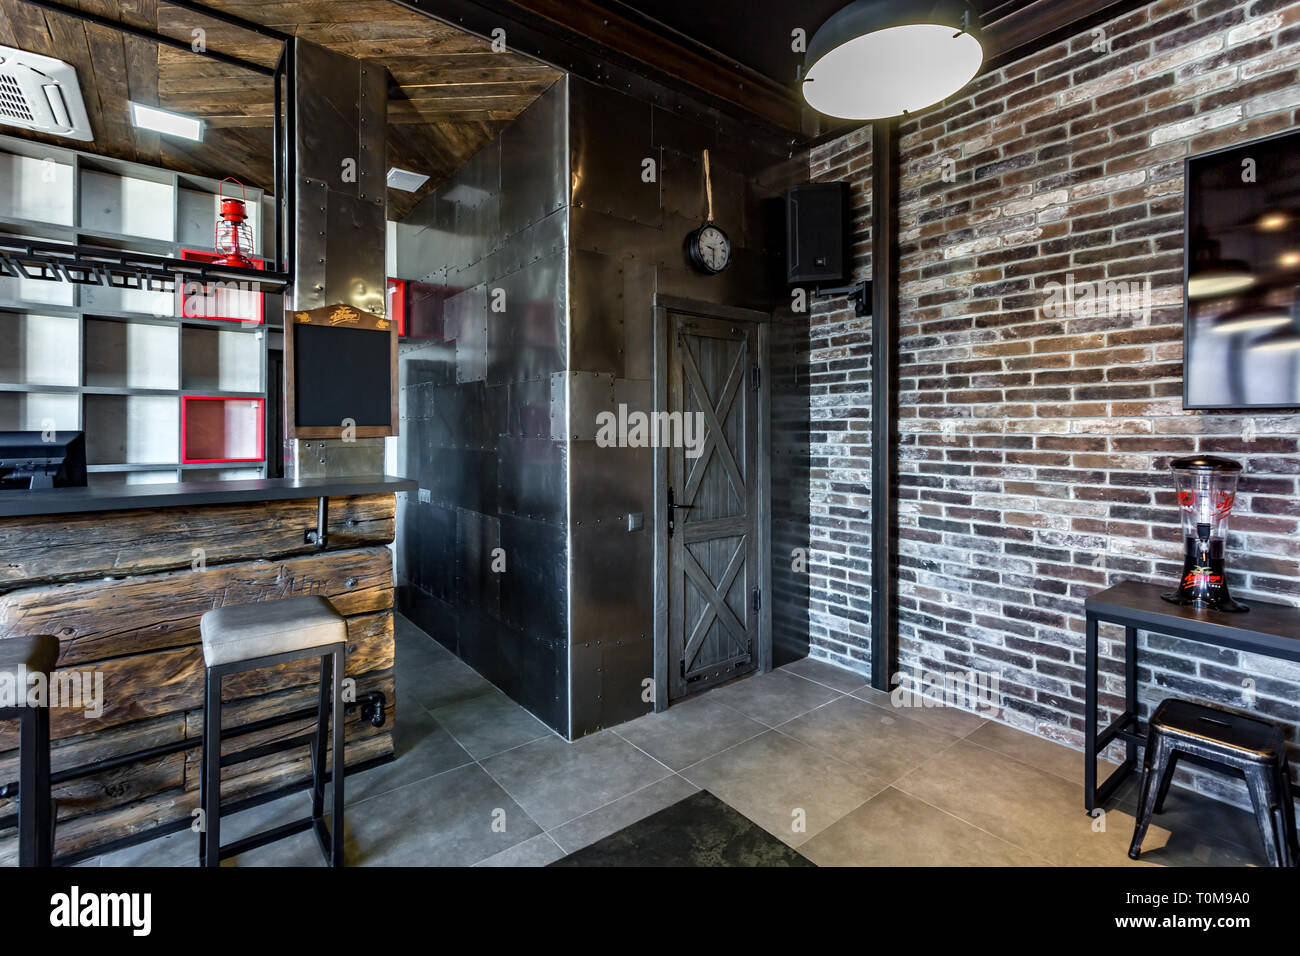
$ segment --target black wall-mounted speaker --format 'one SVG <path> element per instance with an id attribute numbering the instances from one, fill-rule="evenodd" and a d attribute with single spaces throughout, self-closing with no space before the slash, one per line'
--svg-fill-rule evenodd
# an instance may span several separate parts
<path id="1" fill-rule="evenodd" d="M 788 190 L 786 196 L 787 278 L 789 284 L 831 283 L 844 281 L 847 273 L 848 255 L 848 217 L 849 183 L 838 182 L 795 185 Z"/>

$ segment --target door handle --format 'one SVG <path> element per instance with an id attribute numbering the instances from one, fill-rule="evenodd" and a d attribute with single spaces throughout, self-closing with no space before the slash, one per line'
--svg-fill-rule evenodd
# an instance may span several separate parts
<path id="1" fill-rule="evenodd" d="M 691 506 L 676 504 L 674 498 L 674 489 L 670 486 L 667 497 L 667 528 L 668 536 L 671 537 L 675 529 L 675 510 L 691 510 L 696 506 Z"/>

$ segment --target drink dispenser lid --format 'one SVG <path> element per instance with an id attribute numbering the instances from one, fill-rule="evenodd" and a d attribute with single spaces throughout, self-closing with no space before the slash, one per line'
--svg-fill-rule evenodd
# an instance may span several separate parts
<path id="1" fill-rule="evenodd" d="M 1171 462 L 1171 469 L 1199 472 L 1240 472 L 1242 466 L 1238 462 L 1228 459 L 1212 456 L 1198 456 L 1178 459 Z"/>

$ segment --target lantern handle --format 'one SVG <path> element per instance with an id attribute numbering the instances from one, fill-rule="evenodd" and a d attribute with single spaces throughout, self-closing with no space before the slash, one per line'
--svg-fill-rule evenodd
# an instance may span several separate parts
<path id="1" fill-rule="evenodd" d="M 246 192 L 246 188 L 243 183 L 233 176 L 222 179 L 219 183 L 218 192 L 218 197 L 222 199 L 226 198 L 224 195 L 224 191 L 223 187 L 226 182 L 232 182 L 241 187 L 241 201 L 247 202 Z"/>

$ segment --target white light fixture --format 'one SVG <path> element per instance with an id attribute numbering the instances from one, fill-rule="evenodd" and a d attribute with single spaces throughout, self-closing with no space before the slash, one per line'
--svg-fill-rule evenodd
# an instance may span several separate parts
<path id="1" fill-rule="evenodd" d="M 1290 325 L 1292 320 L 1290 310 L 1280 307 L 1253 305 L 1230 310 L 1217 318 L 1211 328 L 1212 333 L 1220 335 L 1231 335 L 1278 328 Z"/>
<path id="2" fill-rule="evenodd" d="M 134 102 L 130 102 L 132 124 L 138 128 L 193 141 L 201 141 L 203 134 L 203 124 L 202 120 Z"/>
<path id="3" fill-rule="evenodd" d="M 975 17 L 965 0 L 943 0 L 929 5 L 901 0 L 857 0 L 830 17 L 814 35 L 807 49 L 803 95 L 810 106 L 826 115 L 853 120 L 871 120 L 897 116 L 931 106 L 961 90 L 981 70 L 984 51 L 974 31 Z"/>
<path id="4" fill-rule="evenodd" d="M 407 192 L 417 192 L 428 180 L 430 176 L 394 167 L 389 169 L 386 179 L 388 187 Z"/>

